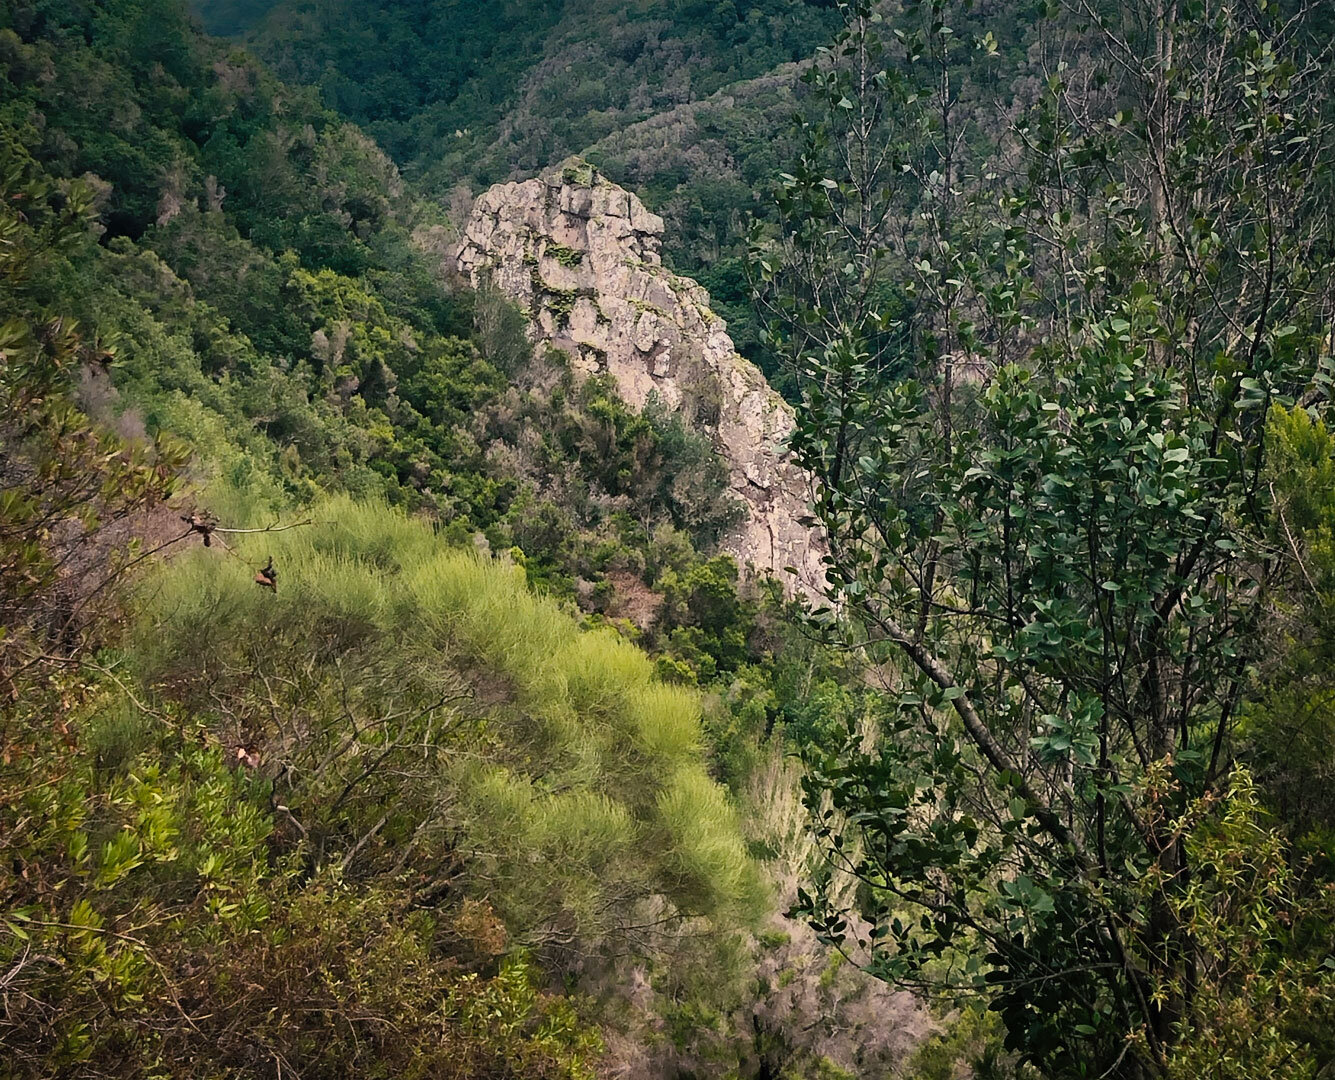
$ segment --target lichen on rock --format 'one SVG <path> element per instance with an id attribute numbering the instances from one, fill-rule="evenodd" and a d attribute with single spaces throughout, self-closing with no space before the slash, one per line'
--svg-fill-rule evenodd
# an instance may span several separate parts
<path id="1" fill-rule="evenodd" d="M 817 599 L 822 594 L 824 545 L 819 535 L 801 522 L 811 502 L 811 477 L 791 461 L 785 445 L 794 425 L 793 412 L 752 364 L 739 355 L 701 285 L 666 270 L 659 255 L 664 223 L 633 194 L 606 180 L 588 163 L 575 160 L 528 181 L 495 185 L 476 200 L 457 257 L 459 270 L 476 284 L 486 276 L 529 314 L 533 340 L 568 352 L 576 369 L 587 375 L 610 373 L 628 404 L 642 409 L 652 393 L 709 435 L 728 470 L 731 492 L 747 506 L 748 514 L 721 546 L 755 571 L 775 573 L 788 591 Z"/>

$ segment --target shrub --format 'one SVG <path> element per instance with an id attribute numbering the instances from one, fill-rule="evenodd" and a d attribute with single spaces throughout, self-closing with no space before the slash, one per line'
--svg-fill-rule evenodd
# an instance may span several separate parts
<path id="1" fill-rule="evenodd" d="M 214 728 L 257 753 L 295 825 L 292 840 L 315 871 L 335 865 L 354 878 L 407 864 L 409 845 L 419 895 L 449 888 L 458 875 L 486 893 L 518 936 L 562 954 L 577 941 L 591 950 L 612 942 L 640 905 L 665 902 L 680 914 L 712 916 L 728 924 L 757 906 L 756 878 L 727 799 L 707 776 L 700 755 L 699 704 L 695 694 L 656 682 L 650 659 L 610 630 L 582 632 L 556 602 L 531 595 L 518 568 L 438 547 L 431 528 L 384 506 L 335 497 L 314 506 L 309 527 L 242 537 L 232 550 L 200 549 L 174 561 L 146 587 L 136 652 L 155 695 L 212 716 Z M 279 573 L 276 593 L 255 587 L 253 569 L 271 556 Z"/>

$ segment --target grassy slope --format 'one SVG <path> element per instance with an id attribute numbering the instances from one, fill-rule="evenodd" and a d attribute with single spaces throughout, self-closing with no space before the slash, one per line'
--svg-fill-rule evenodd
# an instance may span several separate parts
<path id="1" fill-rule="evenodd" d="M 148 628 L 125 650 L 115 621 L 85 628 L 105 650 L 92 668 L 31 669 L 4 709 L 0 813 L 12 858 L 0 872 L 0 952 L 34 1009 L 0 1023 L 0 1054 L 34 1076 L 90 1058 L 111 1071 L 203 1075 L 213 1066 L 247 1068 L 244 1041 L 312 1076 L 423 1068 L 445 1075 L 577 1075 L 590 1043 L 536 998 L 530 971 L 498 965 L 508 932 L 555 963 L 590 962 L 653 909 L 736 926 L 760 896 L 725 794 L 705 773 L 697 697 L 654 681 L 652 661 L 610 632 L 583 635 L 569 608 L 533 596 L 518 569 L 451 552 L 431 525 L 389 510 L 376 496 L 420 503 L 382 456 L 413 418 L 390 414 L 388 355 L 427 369 L 421 397 L 445 421 L 494 375 L 474 344 L 443 333 L 469 305 L 430 276 L 406 236 L 420 222 L 386 160 L 358 133 L 233 55 L 191 36 L 172 3 L 90 5 L 71 0 L 36 16 L 22 4 L 0 7 L 0 175 L 62 208 L 80 172 L 98 210 L 52 247 L 35 214 L 6 209 L 5 228 L 35 251 L 19 296 L 4 268 L 5 302 L 32 306 L 32 322 L 78 311 L 90 350 L 111 368 L 63 369 L 64 391 L 138 439 L 189 439 L 203 475 L 221 473 L 245 495 L 209 501 L 233 525 L 266 505 L 292 509 L 330 487 L 362 491 L 311 511 L 338 524 L 267 538 L 282 570 L 280 592 L 262 592 L 252 579 L 260 555 L 240 539 L 172 562 L 143 593 Z M 469 473 L 468 456 L 446 441 L 435 445 L 451 468 Z M 269 689 L 303 679 L 281 715 Z M 477 1044 L 439 1036 L 442 1024 L 477 1036 Z M 26 964 L 32 946 L 62 963 Z M 7 623 L 6 640 L 42 629 Z M 7 515 L 27 505 L 5 491 Z M 485 1000 L 467 1020 L 473 988 Z"/>
<path id="2" fill-rule="evenodd" d="M 561 928 L 567 954 L 590 957 L 636 905 L 660 896 L 681 911 L 734 921 L 759 901 L 758 885 L 727 801 L 704 772 L 697 694 L 655 681 L 651 660 L 611 630 L 584 633 L 557 602 L 532 595 L 519 568 L 444 547 L 431 527 L 384 506 L 343 497 L 319 501 L 301 514 L 313 524 L 278 534 L 231 537 L 228 548 L 197 549 L 147 585 L 148 614 L 138 636 L 139 661 L 150 685 L 189 706 L 218 713 L 222 726 L 262 752 L 284 800 L 300 817 L 303 799 L 330 812 L 324 858 L 339 857 L 344 872 L 396 862 L 403 839 L 427 835 L 418 863 L 460 872 L 495 903 L 511 926 L 542 939 Z M 347 853 L 387 807 L 395 814 L 385 832 L 348 857 Z M 253 573 L 272 557 L 281 586 L 273 592 L 255 586 Z M 299 694 L 283 695 L 282 676 L 303 668 Z M 230 522 L 246 521 L 245 501 L 227 495 Z"/>

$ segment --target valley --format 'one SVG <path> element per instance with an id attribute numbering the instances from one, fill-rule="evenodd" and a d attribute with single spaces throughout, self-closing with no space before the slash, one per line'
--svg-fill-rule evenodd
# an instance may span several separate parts
<path id="1" fill-rule="evenodd" d="M 1332 131 L 1325 13 L 1299 4 L 755 0 L 501 0 L 0 0 L 0 1078 L 512 1078 L 664 1080 L 1181 1080 L 1335 1076 L 1330 674 L 1335 456 L 1329 401 Z"/>

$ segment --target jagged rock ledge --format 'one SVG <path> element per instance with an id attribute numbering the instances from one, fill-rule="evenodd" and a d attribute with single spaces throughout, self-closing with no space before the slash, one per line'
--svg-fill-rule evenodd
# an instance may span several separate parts
<path id="1" fill-rule="evenodd" d="M 788 591 L 819 599 L 824 583 L 821 537 L 798 520 L 808 514 L 812 478 L 790 461 L 784 447 L 794 425 L 793 412 L 753 365 L 739 355 L 701 285 L 664 269 L 659 252 L 664 223 L 633 194 L 609 182 L 585 162 L 574 161 L 534 180 L 496 185 L 476 199 L 457 257 L 459 270 L 477 285 L 485 275 L 529 313 L 532 338 L 568 352 L 577 370 L 587 374 L 609 373 L 630 405 L 642 409 L 652 393 L 707 432 L 727 466 L 732 493 L 746 504 L 748 517 L 721 545 L 747 567 L 776 574 Z M 796 581 L 784 568 L 796 568 Z"/>

